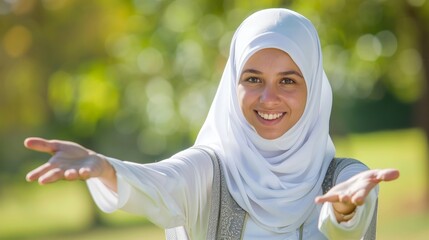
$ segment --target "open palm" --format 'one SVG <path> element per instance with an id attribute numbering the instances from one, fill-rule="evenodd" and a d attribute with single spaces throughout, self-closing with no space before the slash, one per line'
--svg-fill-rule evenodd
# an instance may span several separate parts
<path id="1" fill-rule="evenodd" d="M 45 184 L 55 182 L 62 179 L 69 180 L 85 180 L 91 177 L 99 177 L 102 173 L 102 162 L 96 153 L 83 147 L 78 144 L 72 142 L 55 140 L 47 140 L 40 138 L 29 138 L 25 140 L 24 144 L 28 149 L 53 154 L 49 161 L 28 173 L 26 179 L 29 181 L 33 181 L 37 180 L 41 184 Z"/>
<path id="2" fill-rule="evenodd" d="M 399 176 L 399 171 L 395 169 L 376 169 L 374 170 L 368 170 L 360 173 L 352 177 L 346 181 L 339 184 L 330 189 L 327 193 L 322 196 L 317 197 L 315 200 L 316 203 L 320 203 L 329 202 L 333 203 L 335 210 L 342 213 L 346 213 L 354 210 L 355 207 L 363 204 L 370 191 L 378 184 L 383 181 L 391 181 L 397 179 Z"/>

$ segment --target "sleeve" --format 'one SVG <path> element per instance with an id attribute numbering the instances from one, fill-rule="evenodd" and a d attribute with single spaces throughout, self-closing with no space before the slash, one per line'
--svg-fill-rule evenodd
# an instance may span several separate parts
<path id="1" fill-rule="evenodd" d="M 329 239 L 361 239 L 365 234 L 372 219 L 372 217 L 375 211 L 378 194 L 378 185 L 369 193 L 363 205 L 357 207 L 355 215 L 349 221 L 338 223 L 335 216 L 332 203 L 324 203 L 321 210 L 319 218 L 319 230 Z M 366 166 L 359 164 L 353 164 L 346 167 L 338 176 L 336 184 L 340 183 L 361 172 L 368 170 Z"/>
<path id="2" fill-rule="evenodd" d="M 200 151 L 193 149 L 188 149 L 168 159 L 156 163 L 144 164 L 140 164 L 122 161 L 111 158 L 106 158 L 114 168 L 117 176 L 117 194 L 105 186 L 99 179 L 95 178 L 87 180 L 87 184 L 90 192 L 95 202 L 100 209 L 106 212 L 112 212 L 119 209 L 135 214 L 143 215 L 151 221 L 161 227 L 168 228 L 185 225 L 189 225 L 189 221 L 196 222 L 204 218 L 205 212 L 203 211 L 206 207 L 212 182 L 213 168 L 210 158 Z"/>

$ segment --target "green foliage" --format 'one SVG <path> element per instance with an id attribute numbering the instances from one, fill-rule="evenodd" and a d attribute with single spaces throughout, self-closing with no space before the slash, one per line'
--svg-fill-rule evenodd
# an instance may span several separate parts
<path id="1" fill-rule="evenodd" d="M 180 0 L 172 1 L 97 1 L 85 2 L 68 0 L 54 1 L 31 1 L 6 2 L 2 4 L 0 29 L 2 36 L 0 63 L 1 86 L 0 91 L 0 135 L 9 135 L 18 128 L 23 135 L 39 134 L 49 137 L 70 139 L 88 143 L 88 147 L 99 147 L 98 139 L 107 135 L 116 139 L 134 139 L 134 149 L 124 157 L 141 156 L 135 161 L 149 161 L 165 157 L 192 143 L 206 115 L 228 54 L 229 44 L 234 30 L 245 17 L 256 10 L 269 7 L 289 7 L 303 13 L 314 22 L 320 34 L 325 58 L 325 67 L 338 100 L 381 99 L 388 91 L 402 101 L 413 101 L 418 98 L 423 83 L 421 73 L 421 57 L 415 46 L 417 32 L 404 9 L 406 3 L 387 1 L 256 1 L 225 1 L 221 2 Z M 130 141 L 118 142 L 108 148 L 109 153 L 117 155 Z M 418 9 L 427 10 L 426 4 Z"/>
<path id="2" fill-rule="evenodd" d="M 370 97 L 377 93 L 376 89 L 377 83 L 381 81 L 386 91 L 390 91 L 401 101 L 414 102 L 421 94 L 422 86 L 424 82 L 422 78 L 422 61 L 417 44 L 417 30 L 414 23 L 410 18 L 408 13 L 409 3 L 402 1 L 353 1 L 328 1 L 316 8 L 311 3 L 303 6 L 297 1 L 296 8 L 308 13 L 309 18 L 313 20 L 317 26 L 322 42 L 325 60 L 325 68 L 337 95 L 341 97 L 361 99 Z"/>

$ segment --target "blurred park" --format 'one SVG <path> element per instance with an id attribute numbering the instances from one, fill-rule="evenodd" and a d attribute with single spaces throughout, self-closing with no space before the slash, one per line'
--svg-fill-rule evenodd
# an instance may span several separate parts
<path id="1" fill-rule="evenodd" d="M 26 183 L 25 176 L 28 171 L 46 161 L 50 156 L 26 150 L 22 144 L 25 138 L 31 136 L 75 141 L 107 156 L 141 163 L 161 160 L 182 149 L 191 146 L 205 118 L 228 55 L 230 41 L 234 31 L 245 17 L 262 8 L 281 7 L 293 9 L 308 17 L 319 31 L 324 57 L 324 67 L 334 92 L 334 103 L 331 121 L 331 134 L 337 149 L 337 156 L 354 157 L 366 163 L 371 168 L 398 168 L 402 176 L 395 182 L 381 185 L 378 221 L 378 239 L 429 239 L 429 153 L 428 149 L 429 119 L 429 2 L 425 0 L 316 0 L 312 1 L 260 0 L 106 0 L 0 0 L 0 138 L 0 239 L 164 239 L 163 231 L 139 216 L 122 213 L 105 214 L 97 209 L 89 195 L 84 182 L 62 182 L 41 187 L 36 183 Z"/>

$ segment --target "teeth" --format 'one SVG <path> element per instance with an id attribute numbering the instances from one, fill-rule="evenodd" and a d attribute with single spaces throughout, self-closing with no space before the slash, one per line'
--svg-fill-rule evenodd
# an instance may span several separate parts
<path id="1" fill-rule="evenodd" d="M 274 120 L 279 118 L 284 114 L 282 113 L 270 114 L 259 112 L 258 111 L 258 115 L 264 119 L 267 120 Z"/>

